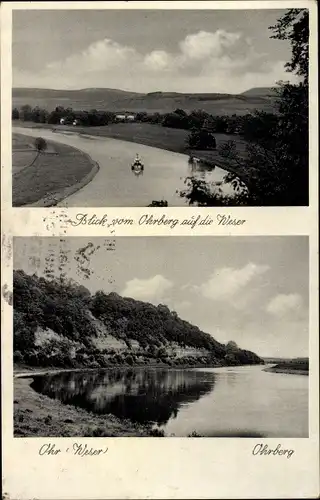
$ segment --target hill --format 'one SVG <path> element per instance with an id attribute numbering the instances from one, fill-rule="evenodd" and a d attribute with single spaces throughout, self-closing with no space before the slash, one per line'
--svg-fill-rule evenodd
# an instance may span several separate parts
<path id="1" fill-rule="evenodd" d="M 267 93 L 272 93 L 271 89 L 253 89 L 238 95 L 218 93 L 187 93 L 165 92 L 138 93 L 114 89 L 91 88 L 78 90 L 62 90 L 27 88 L 12 88 L 12 106 L 18 108 L 28 103 L 32 107 L 38 106 L 51 112 L 58 106 L 70 107 L 77 110 L 88 110 L 95 109 L 116 112 L 152 112 L 167 113 L 179 108 L 189 112 L 200 109 L 214 115 L 230 115 L 234 114 L 243 115 L 258 109 L 270 112 L 274 111 L 274 98 Z"/>
<path id="2" fill-rule="evenodd" d="M 221 366 L 264 363 L 259 357 L 250 351 L 239 349 L 233 341 L 225 345 L 215 340 L 212 336 L 179 317 L 176 312 L 161 304 L 157 306 L 129 298 L 121 297 L 115 293 L 106 294 L 101 291 L 92 296 L 86 288 L 70 281 L 52 280 L 27 275 L 23 270 L 14 271 L 13 281 L 14 329 L 14 362 L 34 366 L 75 367 L 104 367 L 121 364 L 144 364 L 160 363 L 168 365 L 208 365 Z"/>
<path id="3" fill-rule="evenodd" d="M 257 87 L 248 90 L 242 93 L 241 95 L 248 97 L 255 97 L 270 98 L 274 98 L 277 96 L 277 92 L 274 88 L 266 87 Z"/>

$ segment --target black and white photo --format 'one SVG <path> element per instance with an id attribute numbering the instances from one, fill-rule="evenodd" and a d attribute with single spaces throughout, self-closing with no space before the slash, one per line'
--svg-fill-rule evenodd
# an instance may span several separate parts
<path id="1" fill-rule="evenodd" d="M 305 8 L 181 10 L 113 8 L 105 10 L 13 10 L 12 29 L 12 201 L 14 207 L 30 206 L 44 207 L 57 205 L 63 207 L 86 206 L 144 207 L 149 206 L 309 206 L 309 11 Z"/>
<path id="2" fill-rule="evenodd" d="M 14 437 L 181 437 L 308 438 L 309 392 L 309 242 L 306 236 L 216 237 L 140 237 L 110 239 L 79 237 L 14 237 L 13 287 Z"/>

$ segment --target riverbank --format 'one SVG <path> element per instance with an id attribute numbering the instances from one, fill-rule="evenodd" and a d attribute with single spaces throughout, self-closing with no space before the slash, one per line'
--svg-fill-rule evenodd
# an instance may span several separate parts
<path id="1" fill-rule="evenodd" d="M 34 391 L 30 386 L 32 382 L 31 371 L 29 378 L 15 378 L 14 383 L 14 437 L 21 437 L 127 437 L 145 437 L 154 435 L 149 427 L 136 424 L 127 420 L 121 420 L 111 415 L 98 416 L 76 407 L 64 404 Z"/>
<path id="2" fill-rule="evenodd" d="M 283 374 L 303 375 L 309 376 L 309 371 L 303 370 L 298 370 L 286 368 L 279 368 L 273 367 L 275 368 L 267 368 L 263 371 L 274 373 Z"/>
<path id="3" fill-rule="evenodd" d="M 231 140 L 235 142 L 238 153 L 242 157 L 246 157 L 246 142 L 238 135 L 221 134 L 217 133 L 215 136 L 217 143 L 217 150 L 211 151 L 201 151 L 189 149 L 186 142 L 190 131 L 180 129 L 168 128 L 157 124 L 139 123 L 116 123 L 103 126 L 91 127 L 62 125 L 40 124 L 29 122 L 14 121 L 12 125 L 27 128 L 42 128 L 60 132 L 67 131 L 71 131 L 80 135 L 90 135 L 94 137 L 103 137 L 127 141 L 178 153 L 187 154 L 192 154 L 201 160 L 208 168 L 216 166 L 222 169 L 236 174 L 244 180 L 246 180 L 247 174 L 234 162 L 220 156 L 218 150 L 221 145 Z"/>
<path id="4" fill-rule="evenodd" d="M 308 363 L 304 363 L 284 362 L 264 369 L 264 371 L 274 373 L 288 374 L 299 375 L 304 375 L 308 376 L 309 374 L 309 367 Z"/>
<path id="5" fill-rule="evenodd" d="M 47 141 L 49 152 L 45 151 L 39 155 L 33 163 L 36 153 L 31 146 L 34 141 L 31 137 L 13 133 L 13 172 L 16 171 L 13 175 L 12 182 L 12 202 L 13 206 L 18 207 L 26 205 L 31 206 L 54 206 L 64 199 L 82 188 L 92 180 L 99 170 L 99 166 L 89 155 L 78 149 L 64 144 Z M 23 143 L 28 146 L 22 150 L 21 146 Z"/>

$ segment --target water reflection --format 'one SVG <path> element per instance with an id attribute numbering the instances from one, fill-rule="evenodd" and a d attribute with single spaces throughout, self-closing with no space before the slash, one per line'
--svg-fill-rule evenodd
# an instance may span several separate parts
<path id="1" fill-rule="evenodd" d="M 200 161 L 201 162 L 196 162 L 189 159 L 188 161 L 189 173 L 190 176 L 205 180 L 208 175 L 209 174 L 214 171 L 216 167 L 214 166 L 210 166 L 206 165 Z"/>
<path id="2" fill-rule="evenodd" d="M 188 176 L 198 180 L 203 181 L 209 184 L 213 190 L 214 190 L 218 193 L 227 195 L 232 197 L 235 193 L 231 184 L 225 182 L 227 172 L 215 166 L 216 165 L 211 166 L 200 160 L 196 161 L 190 158 L 189 157 L 188 164 Z"/>
<path id="3" fill-rule="evenodd" d="M 215 373 L 181 370 L 153 370 L 135 369 L 127 370 L 113 369 L 108 371 L 92 372 L 68 372 L 51 375 L 35 377 L 31 387 L 36 391 L 51 397 L 98 414 L 112 414 L 121 418 L 126 418 L 139 423 L 152 423 L 162 426 L 166 424 L 170 418 L 176 418 L 181 407 L 198 400 L 204 395 L 214 391 Z"/>

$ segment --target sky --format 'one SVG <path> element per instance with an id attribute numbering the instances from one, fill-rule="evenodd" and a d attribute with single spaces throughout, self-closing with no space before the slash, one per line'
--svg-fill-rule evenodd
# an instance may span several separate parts
<path id="1" fill-rule="evenodd" d="M 203 92 L 240 93 L 254 87 L 274 86 L 277 81 L 294 79 L 284 68 L 284 63 L 290 59 L 291 51 L 288 42 L 271 39 L 272 32 L 268 29 L 286 11 L 282 10 L 195 10 L 191 11 L 149 10 L 109 10 L 45 10 L 13 11 L 13 37 L 12 44 L 13 86 L 62 89 L 74 89 L 95 87 L 114 88 L 139 92 L 169 91 L 176 92 Z"/>
<path id="2" fill-rule="evenodd" d="M 70 278 L 85 286 L 92 294 L 101 289 L 108 293 L 113 292 L 157 305 L 161 303 L 176 311 L 181 318 L 191 322 L 223 343 L 233 340 L 242 348 L 252 350 L 261 356 L 298 357 L 308 356 L 309 335 L 308 330 L 308 300 L 309 290 L 308 238 L 303 236 L 263 237 L 169 237 L 119 237 L 115 240 L 100 238 L 71 237 L 63 239 L 52 237 L 15 237 L 14 242 L 14 269 L 22 269 L 28 274 L 43 276 L 51 257 L 54 275 L 59 276 L 58 266 L 63 256 L 67 256 L 63 272 Z M 79 248 L 86 249 L 79 253 Z"/>

